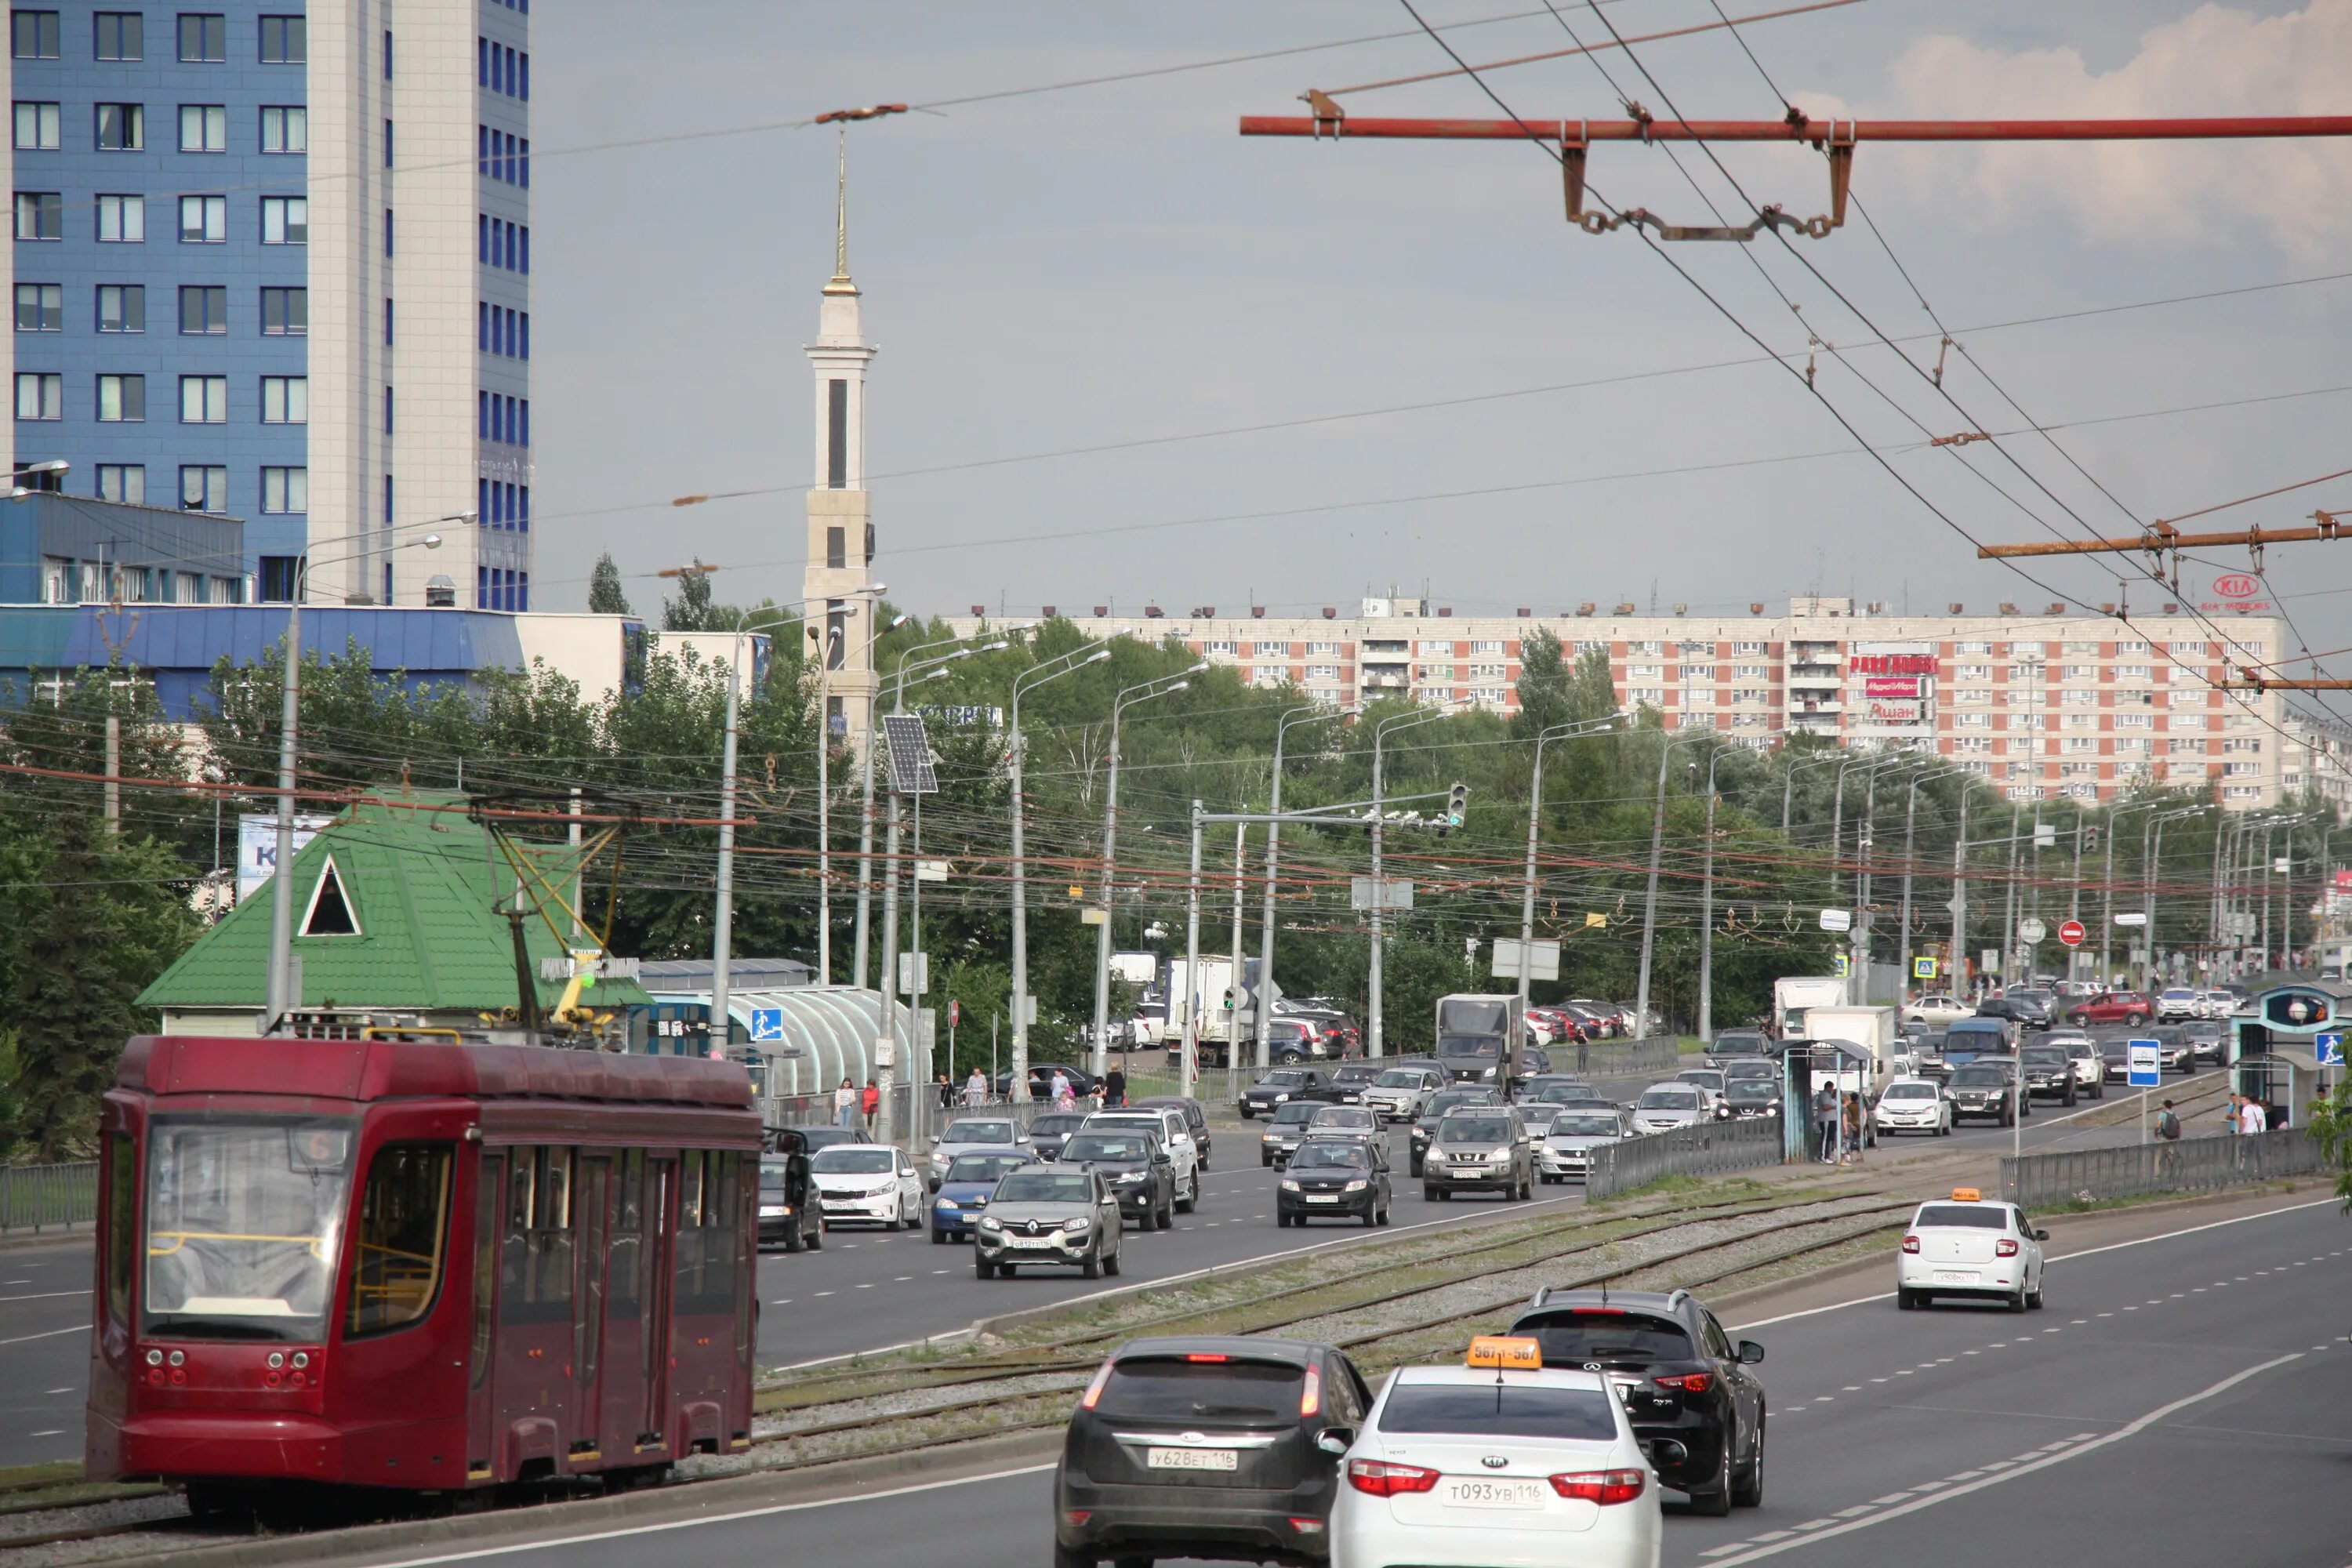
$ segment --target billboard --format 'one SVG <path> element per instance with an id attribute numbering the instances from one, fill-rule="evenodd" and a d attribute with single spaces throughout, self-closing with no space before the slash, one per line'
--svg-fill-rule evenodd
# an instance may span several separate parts
<path id="1" fill-rule="evenodd" d="M 275 871 L 277 855 L 275 814 L 250 814 L 238 817 L 237 902 L 242 902 L 259 889 Z M 333 821 L 332 816 L 296 814 L 293 824 L 293 842 L 297 855 L 317 832 Z"/>
<path id="2" fill-rule="evenodd" d="M 1859 737 L 1891 739 L 1933 737 L 1936 730 L 1934 698 L 1937 667 L 1936 645 L 1927 642 L 1851 643 L 1847 651 L 1846 677 L 1847 733 Z"/>

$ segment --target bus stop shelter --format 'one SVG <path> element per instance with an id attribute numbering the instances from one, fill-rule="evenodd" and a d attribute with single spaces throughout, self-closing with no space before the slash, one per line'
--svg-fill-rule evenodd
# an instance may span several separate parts
<path id="1" fill-rule="evenodd" d="M 2233 1017 L 2231 1037 L 2226 1046 L 2232 1089 L 2263 1104 L 2271 1129 L 2308 1126 L 2313 1102 L 2321 1092 L 2325 1075 L 2318 1062 L 2317 1037 L 2352 1032 L 2352 984 L 2294 973 L 2263 976 L 2272 983 L 2253 993 L 2251 1011 Z"/>

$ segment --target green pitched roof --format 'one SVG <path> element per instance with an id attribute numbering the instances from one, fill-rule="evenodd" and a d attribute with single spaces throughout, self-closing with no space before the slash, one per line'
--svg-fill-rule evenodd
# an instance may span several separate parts
<path id="1" fill-rule="evenodd" d="M 513 898 L 515 876 L 485 828 L 468 820 L 461 795 L 418 791 L 394 799 L 352 805 L 299 851 L 293 867 L 294 952 L 301 959 L 301 1007 L 374 1007 L 437 1012 L 494 1011 L 515 1005 L 517 991 L 510 926 L 498 908 Z M 239 904 L 140 994 L 140 1005 L 163 1008 L 262 1007 L 266 999 L 272 898 L 267 890 Z M 563 984 L 537 980 L 540 961 L 564 952 L 545 921 L 533 912 L 524 925 L 530 966 L 543 1006 L 559 1000 Z M 602 1010 L 652 1000 L 635 981 L 603 981 L 585 991 L 586 1003 Z M 525 855 L 559 889 L 569 883 L 566 846 L 524 847 Z M 348 923 L 331 918 L 338 888 L 350 911 Z M 347 923 L 357 925 L 352 934 L 320 934 Z"/>

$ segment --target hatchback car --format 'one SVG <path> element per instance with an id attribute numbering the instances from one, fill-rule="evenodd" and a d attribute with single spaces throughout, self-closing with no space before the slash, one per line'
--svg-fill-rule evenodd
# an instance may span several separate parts
<path id="1" fill-rule="evenodd" d="M 1944 1136 L 1951 1132 L 1953 1122 L 1951 1103 L 1935 1082 L 1920 1078 L 1902 1078 L 1891 1081 L 1880 1096 L 1873 1110 L 1876 1131 L 1882 1138 L 1897 1132 Z"/>
<path id="2" fill-rule="evenodd" d="M 954 1120 L 932 1139 L 928 1162 L 927 1181 L 935 1191 L 945 1171 L 958 1155 L 973 1150 L 1017 1148 L 1025 1152 L 1031 1144 L 1028 1133 L 1011 1117 L 964 1116 Z"/>
<path id="3" fill-rule="evenodd" d="M 1633 1104 L 1633 1131 L 1641 1135 L 1704 1123 L 1712 1118 L 1712 1111 L 1700 1087 L 1676 1081 L 1651 1086 Z"/>
<path id="4" fill-rule="evenodd" d="M 1751 1120 L 1778 1117 L 1781 1114 L 1782 1087 L 1777 1079 L 1738 1079 L 1730 1081 L 1727 1088 L 1724 1103 L 1733 1120 Z"/>
<path id="5" fill-rule="evenodd" d="M 1436 1128 L 1445 1116 L 1457 1108 L 1476 1105 L 1496 1105 L 1500 1102 L 1493 1089 L 1483 1087 L 1448 1088 L 1432 1097 L 1409 1131 L 1409 1174 L 1416 1178 L 1423 1174 L 1426 1152 Z"/>
<path id="6" fill-rule="evenodd" d="M 1686 1289 L 1665 1293 L 1546 1288 L 1515 1319 L 1510 1332 L 1537 1339 L 1545 1366 L 1597 1371 L 1615 1392 L 1661 1482 L 1688 1494 L 1695 1512 L 1718 1515 L 1762 1502 L 1768 1411 L 1764 1386 L 1750 1369 L 1765 1358 L 1762 1345 L 1750 1340 L 1732 1341 L 1713 1314 Z"/>
<path id="7" fill-rule="evenodd" d="M 961 1154 L 950 1165 L 933 1195 L 929 1230 L 934 1245 L 967 1238 L 988 1206 L 1002 1176 L 1034 1162 L 1034 1157 L 1029 1150 L 995 1150 Z"/>
<path id="8" fill-rule="evenodd" d="M 1588 1173 L 1593 1147 L 1620 1141 L 1628 1134 L 1628 1123 L 1622 1111 L 1615 1106 L 1574 1105 L 1559 1108 L 1536 1152 L 1538 1172 L 1545 1183 L 1582 1182 Z"/>
<path id="9" fill-rule="evenodd" d="M 1261 1162 L 1263 1166 L 1273 1166 L 1286 1162 L 1304 1138 L 1308 1125 L 1317 1112 L 1325 1108 L 1322 1103 L 1314 1101 L 1294 1101 L 1276 1109 L 1270 1125 L 1260 1136 Z"/>
<path id="10" fill-rule="evenodd" d="M 1435 1068 L 1393 1067 L 1382 1071 L 1363 1091 L 1363 1103 L 1389 1121 L 1410 1121 L 1420 1115 L 1432 1096 L 1445 1088 L 1445 1075 Z"/>
<path id="11" fill-rule="evenodd" d="M 1906 1310 L 1928 1305 L 1940 1297 L 2000 1301 L 2015 1313 L 2042 1307 L 2043 1243 L 2049 1233 L 2032 1228 L 2022 1210 L 2011 1203 L 1983 1200 L 1977 1188 L 1958 1188 L 1948 1200 L 1923 1203 L 1907 1226 L 1897 1253 L 1897 1306 Z"/>
<path id="12" fill-rule="evenodd" d="M 1425 1200 L 1450 1199 L 1456 1191 L 1499 1191 L 1507 1199 L 1531 1198 L 1535 1183 L 1533 1142 L 1517 1111 L 1505 1107 L 1478 1107 L 1453 1110 L 1438 1124 L 1423 1163 Z"/>
<path id="13" fill-rule="evenodd" d="M 761 1247 L 780 1242 L 788 1253 L 822 1246 L 823 1228 L 812 1189 L 808 1156 L 795 1148 L 792 1152 L 765 1154 L 760 1160 L 758 1237 Z"/>
<path id="14" fill-rule="evenodd" d="M 1171 1228 L 1179 1199 L 1173 1163 L 1166 1147 L 1146 1128 L 1091 1124 L 1070 1136 L 1062 1152 L 1060 1163 L 1091 1170 L 1100 1174 L 1118 1202 L 1122 1217 L 1135 1222 L 1140 1230 Z"/>
<path id="15" fill-rule="evenodd" d="M 907 1153 L 891 1146 L 862 1143 L 838 1143 L 818 1151 L 811 1159 L 811 1179 L 817 1194 L 822 1223 L 829 1230 L 846 1223 L 912 1229 L 921 1225 L 925 1184 Z"/>
<path id="16" fill-rule="evenodd" d="M 1143 1561 L 1191 1558 L 1318 1563 L 1329 1556 L 1328 1531 L 1342 1458 L 1373 1402 L 1363 1380 L 1343 1353 L 1328 1344 L 1271 1338 L 1201 1336 L 1130 1340 L 1106 1360 L 1076 1403 L 1055 1476 L 1055 1568 L 1088 1568 L 1104 1559 Z"/>
<path id="17" fill-rule="evenodd" d="M 974 1226 L 975 1271 L 981 1279 L 1013 1276 L 1018 1268 L 1051 1265 L 1078 1268 L 1087 1279 L 1120 1274 L 1123 1235 L 1119 1202 L 1100 1173 L 1058 1164 L 1028 1166 L 1002 1176 L 985 1213 Z"/>
<path id="18" fill-rule="evenodd" d="M 1315 1217 L 1348 1217 L 1368 1226 L 1388 1225 L 1391 1194 L 1389 1163 L 1384 1146 L 1377 1137 L 1331 1135 L 1318 1128 L 1300 1143 L 1277 1187 L 1277 1226 L 1303 1226 Z"/>
<path id="19" fill-rule="evenodd" d="M 1087 1112 L 1051 1112 L 1034 1117 L 1028 1129 L 1032 1151 L 1039 1161 L 1048 1162 L 1056 1159 L 1067 1137 L 1084 1125 Z"/>

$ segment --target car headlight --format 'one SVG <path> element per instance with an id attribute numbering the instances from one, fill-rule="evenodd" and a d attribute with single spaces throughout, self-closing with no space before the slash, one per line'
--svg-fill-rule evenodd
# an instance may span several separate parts
<path id="1" fill-rule="evenodd" d="M 1081 1234 L 1089 1229 L 1092 1222 L 1086 1218 L 1074 1218 L 1064 1223 L 1062 1228 L 1066 1234 Z"/>
<path id="2" fill-rule="evenodd" d="M 953 1199 L 940 1197 L 935 1205 L 935 1209 L 939 1211 L 955 1212 L 959 1206 Z"/>
<path id="3" fill-rule="evenodd" d="M 1289 1097 L 1286 1092 L 1276 1093 L 1273 1099 L 1273 1103 L 1279 1104 L 1286 1102 Z"/>
<path id="4" fill-rule="evenodd" d="M 1356 1179 L 1348 1183 L 1343 1191 L 1352 1193 L 1365 1190 L 1369 1184 L 1365 1179 Z"/>
<path id="5" fill-rule="evenodd" d="M 1129 1172 L 1115 1174 L 1110 1178 L 1112 1184 L 1119 1186 L 1132 1186 L 1140 1184 L 1147 1179 L 1145 1172 Z"/>
<path id="6" fill-rule="evenodd" d="M 1265 1143 L 1273 1143 L 1279 1141 L 1279 1134 L 1273 1131 L 1268 1131 L 1261 1135 L 1261 1142 Z"/>
<path id="7" fill-rule="evenodd" d="M 1001 1223 L 993 1217 L 984 1216 L 978 1223 L 977 1228 L 985 1232 L 995 1233 L 1002 1229 Z"/>
<path id="8" fill-rule="evenodd" d="M 1286 1192 L 1297 1192 L 1301 1190 L 1299 1181 L 1286 1178 L 1280 1183 L 1280 1189 Z"/>
<path id="9" fill-rule="evenodd" d="M 1488 1153 L 1486 1157 L 1489 1163 L 1507 1163 L 1512 1158 L 1512 1152 L 1507 1149 L 1498 1149 Z"/>
<path id="10" fill-rule="evenodd" d="M 875 1185 L 869 1189 L 868 1195 L 880 1196 L 890 1194 L 896 1190 L 896 1182 L 887 1181 Z"/>

